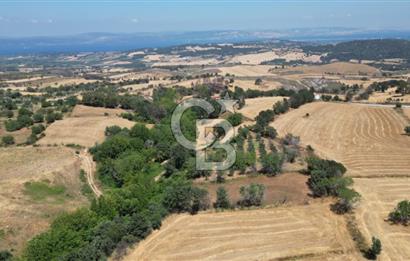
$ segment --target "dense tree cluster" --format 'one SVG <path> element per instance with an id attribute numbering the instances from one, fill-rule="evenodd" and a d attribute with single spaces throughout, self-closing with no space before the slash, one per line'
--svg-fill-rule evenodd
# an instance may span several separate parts
<path id="1" fill-rule="evenodd" d="M 353 208 L 353 204 L 359 199 L 360 195 L 354 190 L 349 188 L 354 181 L 350 178 L 343 176 L 347 169 L 340 163 L 330 160 L 325 160 L 315 157 L 307 158 L 308 169 L 307 167 L 307 172 L 309 176 L 308 183 L 314 197 L 320 197 L 333 196 L 339 198 L 339 201 L 331 208 L 338 213 L 345 213 L 349 211 Z"/>

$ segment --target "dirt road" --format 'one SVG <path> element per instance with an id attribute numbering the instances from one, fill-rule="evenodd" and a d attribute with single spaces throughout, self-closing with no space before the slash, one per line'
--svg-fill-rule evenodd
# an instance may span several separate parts
<path id="1" fill-rule="evenodd" d="M 91 156 L 86 149 L 82 151 L 78 155 L 81 160 L 82 164 L 82 167 L 86 173 L 87 181 L 94 194 L 95 194 L 97 198 L 101 196 L 103 194 L 96 184 L 95 183 L 94 175 L 96 169 L 95 164 Z"/>

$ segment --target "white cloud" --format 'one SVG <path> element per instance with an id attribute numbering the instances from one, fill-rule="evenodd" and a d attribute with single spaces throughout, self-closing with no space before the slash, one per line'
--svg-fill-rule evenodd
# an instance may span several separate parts
<path id="1" fill-rule="evenodd" d="M 36 19 L 32 19 L 30 22 L 33 24 L 36 24 L 40 22 Z"/>
<path id="2" fill-rule="evenodd" d="M 134 23 L 138 23 L 139 21 L 139 19 L 138 18 L 135 18 L 131 19 L 131 22 Z"/>
<path id="3" fill-rule="evenodd" d="M 47 23 L 53 23 L 54 22 L 53 19 L 49 19 L 48 18 Z"/>
<path id="4" fill-rule="evenodd" d="M 345 16 L 349 17 L 352 17 L 352 14 L 349 13 Z"/>

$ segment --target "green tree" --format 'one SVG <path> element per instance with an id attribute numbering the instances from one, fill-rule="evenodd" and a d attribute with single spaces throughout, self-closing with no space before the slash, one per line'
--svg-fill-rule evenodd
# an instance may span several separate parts
<path id="1" fill-rule="evenodd" d="M 382 245 L 380 240 L 374 237 L 372 237 L 372 244 L 370 248 L 369 249 L 366 254 L 367 258 L 374 260 L 376 260 L 378 255 L 381 253 L 382 249 Z"/>
<path id="2" fill-rule="evenodd" d="M 241 200 L 238 202 L 240 206 L 244 207 L 257 206 L 261 206 L 264 195 L 264 191 L 265 189 L 264 185 L 252 183 L 248 186 L 242 186 L 240 189 Z"/>
<path id="3" fill-rule="evenodd" d="M 230 115 L 229 115 L 227 119 L 233 126 L 237 126 L 241 124 L 243 120 L 243 115 L 240 113 L 235 113 Z"/>
<path id="4" fill-rule="evenodd" d="M 214 208 L 221 209 L 226 209 L 230 208 L 230 202 L 228 194 L 225 188 L 223 187 L 219 187 L 217 190 L 216 194 L 217 196 L 216 202 L 214 204 Z"/>
<path id="5" fill-rule="evenodd" d="M 402 200 L 404 201 L 399 202 L 394 210 L 395 211 L 390 212 L 388 217 L 389 221 L 390 221 L 396 224 L 400 224 L 407 225 L 410 219 L 410 201 L 406 200 Z"/>

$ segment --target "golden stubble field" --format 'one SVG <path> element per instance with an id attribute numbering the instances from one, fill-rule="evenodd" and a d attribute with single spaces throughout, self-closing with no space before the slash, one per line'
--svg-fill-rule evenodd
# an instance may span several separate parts
<path id="1" fill-rule="evenodd" d="M 404 135 L 404 127 L 408 124 L 406 118 L 392 108 L 384 107 L 378 107 L 355 104 L 343 104 L 316 102 L 301 107 L 277 118 L 272 124 L 282 136 L 291 133 L 300 137 L 303 145 L 311 145 L 320 156 L 342 162 L 348 169 L 348 175 L 358 177 L 410 176 L 410 137 Z M 306 118 L 306 114 L 311 115 Z"/>
<path id="2" fill-rule="evenodd" d="M 104 142 L 105 137 L 104 132 L 106 127 L 116 125 L 123 127 L 131 128 L 135 123 L 119 117 L 118 115 L 125 111 L 117 109 L 95 108 L 81 105 L 77 105 L 74 109 L 70 117 L 67 117 L 60 121 L 56 121 L 47 128 L 45 132 L 45 137 L 39 140 L 36 144 L 43 145 L 77 144 L 86 147 L 90 147 L 98 143 Z"/>
<path id="3" fill-rule="evenodd" d="M 343 217 L 335 215 L 329 210 L 328 204 L 317 203 L 312 205 L 241 211 L 213 213 L 202 213 L 194 216 L 186 214 L 174 215 L 166 219 L 161 229 L 152 233 L 148 238 L 140 243 L 124 260 L 130 261 L 139 260 L 277 260 L 292 260 L 297 258 L 307 260 L 356 260 L 354 246 L 346 229 L 346 225 Z"/>
<path id="4" fill-rule="evenodd" d="M 356 178 L 354 181 L 354 188 L 361 194 L 362 198 L 358 207 L 355 212 L 358 225 L 361 230 L 369 240 L 373 236 L 377 237 L 381 240 L 383 249 L 379 260 L 387 260 L 391 261 L 400 260 L 410 260 L 410 228 L 402 225 L 393 225 L 386 221 L 388 215 L 395 207 L 397 203 L 405 199 L 409 199 L 410 195 L 410 178 L 374 178 L 370 179 L 364 178 Z"/>
<path id="5" fill-rule="evenodd" d="M 245 116 L 253 121 L 257 115 L 262 111 L 269 109 L 272 109 L 274 104 L 279 101 L 283 101 L 283 100 L 288 97 L 277 96 L 273 96 L 275 97 L 262 97 L 246 99 L 245 102 L 245 106 L 241 109 L 237 111 L 241 113 Z"/>
<path id="6" fill-rule="evenodd" d="M 79 207 L 87 205 L 87 200 L 81 193 L 81 184 L 79 176 L 80 168 L 80 163 L 73 150 L 63 147 L 49 147 L 45 148 L 35 147 L 17 147 L 13 148 L 0 149 L 0 229 L 3 235 L 0 239 L 0 249 L 14 249 L 18 252 L 21 250 L 27 240 L 39 233 L 47 229 L 51 221 L 60 213 L 64 211 L 71 211 Z M 46 182 L 52 185 L 60 185 L 66 188 L 64 193 L 57 198 L 47 198 L 40 200 L 35 200 L 25 193 L 25 182 L 39 181 Z"/>

